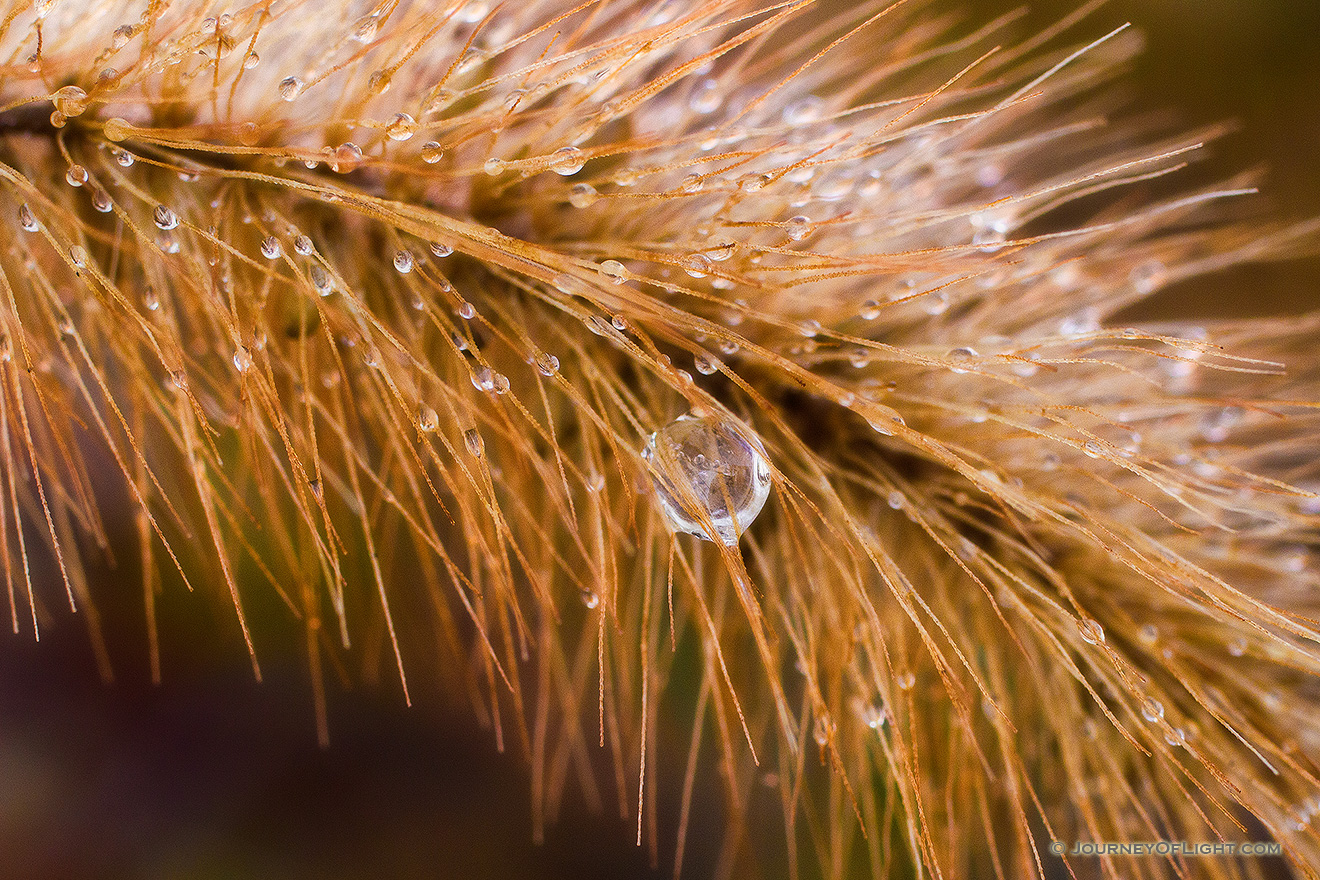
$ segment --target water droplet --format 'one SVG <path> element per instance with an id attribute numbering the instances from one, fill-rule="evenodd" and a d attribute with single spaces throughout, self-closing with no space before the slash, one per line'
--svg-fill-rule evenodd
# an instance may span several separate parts
<path id="1" fill-rule="evenodd" d="M 888 506 L 895 510 L 899 510 L 903 509 L 906 503 L 905 497 L 899 490 L 893 490 L 888 493 L 887 500 Z"/>
<path id="2" fill-rule="evenodd" d="M 393 141 L 405 141 L 411 138 L 417 130 L 417 124 L 414 118 L 406 113 L 397 113 L 386 129 L 386 135 Z"/>
<path id="3" fill-rule="evenodd" d="M 803 337 L 810 338 L 815 338 L 820 332 L 822 328 L 820 322 L 814 319 L 808 319 L 798 324 L 798 331 Z"/>
<path id="4" fill-rule="evenodd" d="M 915 685 L 915 675 L 910 671 L 899 674 L 896 679 L 896 683 L 900 690 L 907 691 L 912 689 Z"/>
<path id="5" fill-rule="evenodd" d="M 255 52 L 250 52 L 244 57 L 242 65 L 244 69 L 249 70 L 253 69 L 259 65 L 260 61 L 260 56 Z"/>
<path id="6" fill-rule="evenodd" d="M 88 173 L 85 167 L 79 164 L 71 164 L 66 174 L 66 182 L 70 185 L 76 187 L 81 187 L 88 179 Z"/>
<path id="7" fill-rule="evenodd" d="M 393 260 L 393 264 L 396 270 L 402 274 L 406 274 L 412 271 L 414 264 L 413 255 L 407 250 L 400 250 L 395 253 Z"/>
<path id="8" fill-rule="evenodd" d="M 294 238 L 293 245 L 294 249 L 298 254 L 306 256 L 312 254 L 314 250 L 313 244 L 310 238 L 305 235 L 299 235 Z"/>
<path id="9" fill-rule="evenodd" d="M 253 358 L 249 349 L 243 345 L 239 345 L 236 349 L 232 359 L 235 367 L 240 373 L 246 373 L 253 368 L 254 364 Z"/>
<path id="10" fill-rule="evenodd" d="M 601 275 L 616 284 L 623 284 L 627 279 L 627 271 L 623 264 L 617 260 L 609 259 L 604 261 L 599 265 L 598 270 Z"/>
<path id="11" fill-rule="evenodd" d="M 318 294 L 324 297 L 329 296 L 332 291 L 332 287 L 329 275 L 320 263 L 314 263 L 310 266 L 309 273 L 312 283 Z"/>
<path id="12" fill-rule="evenodd" d="M 337 173 L 347 173 L 356 169 L 361 163 L 363 156 L 361 148 L 355 143 L 345 142 L 334 149 L 332 159 L 330 163 L 331 169 Z"/>
<path id="13" fill-rule="evenodd" d="M 356 24 L 352 35 L 352 39 L 361 43 L 368 43 L 375 39 L 379 28 L 379 17 L 374 14 L 369 14 L 359 19 Z"/>
<path id="14" fill-rule="evenodd" d="M 1156 723 L 1164 718 L 1164 708 L 1159 700 L 1148 696 L 1141 701 L 1141 712 L 1146 721 L 1152 723 Z"/>
<path id="15" fill-rule="evenodd" d="M 8 363 L 12 362 L 13 354 L 13 345 L 8 333 L 0 332 L 0 363 Z"/>
<path id="16" fill-rule="evenodd" d="M 559 359 L 552 354 L 542 351 L 538 351 L 534 357 L 534 362 L 536 367 L 541 374 L 547 377 L 553 376 L 558 372 L 560 365 Z"/>
<path id="17" fill-rule="evenodd" d="M 435 432 L 439 426 L 439 418 L 435 409 L 424 403 L 418 405 L 417 418 L 417 425 L 419 430 L 425 433 Z"/>
<path id="18" fill-rule="evenodd" d="M 587 609 L 593 610 L 599 606 L 600 601 L 599 597 L 594 591 L 587 589 L 581 589 L 580 594 L 581 600 Z"/>
<path id="19" fill-rule="evenodd" d="M 717 372 L 722 365 L 718 359 L 704 353 L 700 353 L 694 356 L 694 366 L 698 373 L 705 375 L 711 375 Z"/>
<path id="20" fill-rule="evenodd" d="M 1139 631 L 1139 637 L 1142 642 L 1147 645 L 1153 645 L 1157 643 L 1159 634 L 1158 628 L 1154 624 L 1148 623 L 1142 626 Z"/>
<path id="21" fill-rule="evenodd" d="M 791 240 L 796 241 L 800 241 L 806 238 L 811 232 L 811 222 L 809 218 L 803 215 L 796 215 L 785 221 L 783 225 L 786 233 Z"/>
<path id="22" fill-rule="evenodd" d="M 824 102 L 819 98 L 813 95 L 809 95 L 792 102 L 785 107 L 781 115 L 784 123 L 792 127 L 809 124 L 817 121 L 821 118 L 824 108 Z"/>
<path id="23" fill-rule="evenodd" d="M 39 224 L 28 205 L 25 203 L 20 206 L 18 211 L 18 215 L 21 227 L 26 231 L 33 232 L 39 230 Z"/>
<path id="24" fill-rule="evenodd" d="M 863 707 L 861 715 L 863 723 L 873 730 L 877 730 L 887 722 L 888 718 L 888 713 L 886 707 L 881 703 L 868 703 Z"/>
<path id="25" fill-rule="evenodd" d="M 81 88 L 70 84 L 58 90 L 51 95 L 51 99 L 56 111 L 69 118 L 76 117 L 82 114 L 88 108 L 89 100 L 87 93 Z"/>
<path id="26" fill-rule="evenodd" d="M 85 266 L 89 258 L 89 254 L 85 248 L 79 245 L 75 245 L 69 248 L 69 257 L 72 263 L 76 267 L 81 268 Z"/>
<path id="27" fill-rule="evenodd" d="M 161 303 L 159 296 L 154 287 L 148 285 L 143 294 L 143 305 L 150 311 L 158 311 L 160 307 Z"/>
<path id="28" fill-rule="evenodd" d="M 570 205 L 576 208 L 587 208 L 594 204 L 599 198 L 599 193 L 591 184 L 583 183 L 577 183 L 571 188 L 568 200 Z"/>
<path id="29" fill-rule="evenodd" d="M 549 169 L 562 176 L 570 176 L 581 170 L 585 163 L 585 156 L 579 148 L 571 146 L 565 146 L 554 151 L 550 157 Z"/>
<path id="30" fill-rule="evenodd" d="M 693 88 L 688 100 L 689 109 L 698 114 L 705 115 L 712 113 L 719 109 L 723 102 L 723 94 L 718 81 L 713 78 L 705 78 L 698 82 Z"/>
<path id="31" fill-rule="evenodd" d="M 261 251 L 264 257 L 268 259 L 278 259 L 282 254 L 282 248 L 279 241 L 275 236 L 271 235 L 264 238 L 261 244 Z"/>
<path id="32" fill-rule="evenodd" d="M 449 256 L 453 253 L 453 248 L 449 245 L 437 242 L 432 242 L 430 246 L 431 251 L 436 257 L 441 258 Z"/>
<path id="33" fill-rule="evenodd" d="M 507 164 L 505 161 L 495 157 L 491 157 L 484 161 L 483 168 L 484 172 L 490 176 L 497 176 L 503 173 L 507 169 Z"/>
<path id="34" fill-rule="evenodd" d="M 1078 621 L 1078 629 L 1082 640 L 1088 644 L 1095 645 L 1099 645 L 1105 643 L 1105 634 L 1103 628 L 1099 622 L 1091 618 L 1083 618 Z"/>
<path id="35" fill-rule="evenodd" d="M 457 315 L 464 320 L 471 320 L 476 316 L 477 312 L 472 303 L 463 300 L 456 310 Z"/>
<path id="36" fill-rule="evenodd" d="M 1172 747 L 1178 748 L 1186 745 L 1186 732 L 1180 727 L 1170 727 L 1165 731 L 1164 736 L 1166 743 Z"/>
<path id="37" fill-rule="evenodd" d="M 305 88 L 306 84 L 302 79 L 296 76 L 288 76 L 279 83 L 278 89 L 280 97 L 285 101 L 291 102 L 297 99 L 302 93 Z"/>
<path id="38" fill-rule="evenodd" d="M 423 162 L 429 164 L 434 164 L 440 161 L 443 155 L 443 149 L 442 145 L 434 141 L 429 141 L 422 146 L 420 155 Z"/>
<path id="39" fill-rule="evenodd" d="M 734 545 L 740 535 L 760 513 L 769 494 L 771 474 L 763 446 L 758 439 L 713 416 L 701 417 L 684 415 L 651 436 L 641 456 L 650 466 L 652 480 L 663 516 L 674 531 Z M 710 527 L 702 525 L 702 515 L 709 519 Z"/>
<path id="40" fill-rule="evenodd" d="M 1238 638 L 1228 643 L 1227 648 L 1230 655 L 1234 657 L 1241 657 L 1245 655 L 1248 649 L 1248 644 L 1245 638 Z"/>
<path id="41" fill-rule="evenodd" d="M 123 48 L 132 37 L 135 29 L 132 25 L 126 24 L 118 27 L 113 31 L 111 43 L 112 48 L 117 50 Z"/>
<path id="42" fill-rule="evenodd" d="M 483 456 L 484 450 L 484 441 L 479 431 L 475 428 L 469 428 L 464 433 L 464 445 L 471 456 L 479 458 Z"/>
<path id="43" fill-rule="evenodd" d="M 177 216 L 173 210 L 166 206 L 162 205 L 158 205 L 154 210 L 153 215 L 153 221 L 158 228 L 162 230 L 170 230 L 176 228 L 178 224 Z"/>
<path id="44" fill-rule="evenodd" d="M 881 304 L 876 300 L 868 300 L 863 303 L 859 312 L 859 316 L 865 320 L 874 320 L 880 316 L 882 309 Z"/>
<path id="45" fill-rule="evenodd" d="M 694 172 L 685 176 L 680 183 L 680 190 L 684 193 L 692 194 L 701 191 L 705 185 L 701 175 Z"/>
<path id="46" fill-rule="evenodd" d="M 1148 294 L 1153 292 L 1164 284 L 1166 271 L 1163 263 L 1157 260 L 1148 260 L 1135 267 L 1130 271 L 1128 279 L 1137 293 Z"/>
<path id="47" fill-rule="evenodd" d="M 692 278 L 705 278 L 712 270 L 711 260 L 703 253 L 693 253 L 681 259 L 680 264 L 686 273 Z"/>
<path id="48" fill-rule="evenodd" d="M 91 200 L 94 210 L 101 213 L 108 213 L 114 208 L 111 199 L 105 191 L 98 188 L 92 190 Z"/>
<path id="49" fill-rule="evenodd" d="M 955 363 L 965 363 L 978 357 L 978 353 L 975 349 L 968 347 L 958 347 L 949 351 L 948 358 Z M 957 374 L 965 374 L 967 370 L 954 367 L 950 371 Z"/>

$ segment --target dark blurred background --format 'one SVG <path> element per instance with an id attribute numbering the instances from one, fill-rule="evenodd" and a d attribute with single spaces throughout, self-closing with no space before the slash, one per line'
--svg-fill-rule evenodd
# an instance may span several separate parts
<path id="1" fill-rule="evenodd" d="M 668 868 L 652 873 L 644 852 L 631 845 L 633 828 L 612 810 L 595 815 L 573 800 L 543 846 L 532 846 L 526 768 L 518 757 L 497 755 L 491 736 L 425 693 L 411 710 L 403 708 L 395 687 L 330 689 L 331 747 L 318 749 L 305 667 L 297 651 L 263 656 L 266 681 L 258 686 L 229 628 L 191 595 L 163 597 L 164 685 L 149 682 L 145 632 L 137 617 L 109 618 L 115 682 L 102 683 L 80 618 L 57 612 L 36 645 L 29 635 L 0 634 L 0 876 L 7 878 L 307 877 L 620 878 L 669 876 Z M 1320 214 L 1320 7 L 1316 0 L 1114 0 L 1075 33 L 1091 37 L 1129 19 L 1147 35 L 1148 47 L 1128 83 L 1135 108 L 1169 108 L 1186 127 L 1233 119 L 1240 128 L 1215 145 L 1207 167 L 1223 176 L 1261 163 L 1269 167 L 1259 207 L 1262 215 L 1298 219 Z M 1242 268 L 1162 295 L 1150 313 L 1161 317 L 1293 313 L 1320 306 L 1318 260 Z M 719 837 L 700 824 L 689 835 L 688 877 L 708 876 L 717 853 Z M 1037 0 L 1026 27 L 1041 26 L 1076 8 L 1076 0 Z M 976 20 L 989 20 L 1012 3 L 966 3 Z"/>

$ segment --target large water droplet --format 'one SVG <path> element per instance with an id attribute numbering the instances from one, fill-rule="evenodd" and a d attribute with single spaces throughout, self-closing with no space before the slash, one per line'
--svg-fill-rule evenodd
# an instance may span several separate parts
<path id="1" fill-rule="evenodd" d="M 718 418 L 684 415 L 651 436 L 642 455 L 651 467 L 651 475 L 662 513 L 674 531 L 733 545 L 763 508 L 771 487 L 771 474 L 764 449 L 758 440 Z"/>

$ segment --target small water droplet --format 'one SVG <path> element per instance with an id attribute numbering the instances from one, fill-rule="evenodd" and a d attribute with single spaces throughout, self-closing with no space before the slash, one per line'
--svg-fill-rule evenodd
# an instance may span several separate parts
<path id="1" fill-rule="evenodd" d="M 568 200 L 571 206 L 578 208 L 586 208 L 596 203 L 599 198 L 599 193 L 591 184 L 583 183 L 577 183 L 571 188 Z"/>
<path id="2" fill-rule="evenodd" d="M 158 311 L 160 307 L 161 303 L 159 296 L 154 287 L 148 285 L 143 294 L 143 305 L 150 311 Z"/>
<path id="3" fill-rule="evenodd" d="M 552 377 L 558 372 L 560 365 L 559 359 L 553 355 L 543 351 L 537 351 L 533 359 L 536 367 L 541 374 L 547 377 Z"/>
<path id="4" fill-rule="evenodd" d="M 714 112 L 722 106 L 723 100 L 722 91 L 718 82 L 713 78 L 705 78 L 696 83 L 688 99 L 688 107 L 695 113 L 706 115 Z"/>
<path id="5" fill-rule="evenodd" d="M 423 162 L 429 164 L 434 164 L 440 161 L 443 156 L 444 151 L 442 145 L 434 141 L 429 141 L 422 146 L 420 155 Z"/>
<path id="6" fill-rule="evenodd" d="M 684 415 L 651 436 L 641 456 L 650 465 L 651 477 L 663 517 L 674 531 L 734 545 L 740 535 L 760 513 L 769 495 L 771 475 L 764 449 L 759 440 L 717 417 Z M 709 527 L 702 523 L 702 514 L 711 521 Z"/>
<path id="7" fill-rule="evenodd" d="M 915 675 L 909 671 L 898 675 L 896 679 L 896 683 L 900 690 L 907 691 L 912 689 L 915 685 L 916 680 Z"/>
<path id="8" fill-rule="evenodd" d="M 417 416 L 417 425 L 419 430 L 425 433 L 429 433 L 437 430 L 439 426 L 439 418 L 437 413 L 434 408 L 424 403 L 418 405 Z"/>
<path id="9" fill-rule="evenodd" d="M 497 176 L 503 173 L 507 169 L 507 164 L 505 161 L 495 157 L 491 157 L 486 159 L 483 165 L 483 169 L 486 174 L 490 176 Z"/>
<path id="10" fill-rule="evenodd" d="M 298 254 L 306 256 L 312 254 L 314 250 L 313 244 L 310 238 L 305 235 L 298 235 L 294 238 L 293 245 L 294 249 Z"/>
<path id="11" fill-rule="evenodd" d="M 406 274 L 412 271 L 414 264 L 413 256 L 410 251 L 402 249 L 395 253 L 393 260 L 393 264 L 395 269 L 402 274 Z"/>
<path id="12" fill-rule="evenodd" d="M 785 231 L 789 238 L 794 241 L 800 241 L 806 238 L 811 232 L 811 222 L 809 218 L 803 215 L 796 215 L 785 221 L 783 225 Z"/>
<path id="13" fill-rule="evenodd" d="M 88 179 L 88 173 L 85 167 L 79 164 L 71 164 L 66 174 L 66 181 L 70 186 L 81 187 Z"/>
<path id="14" fill-rule="evenodd" d="M 1230 655 L 1234 657 L 1241 657 L 1245 655 L 1248 649 L 1248 643 L 1246 639 L 1242 638 L 1237 638 L 1228 643 L 1227 648 Z"/>
<path id="15" fill-rule="evenodd" d="M 601 275 L 616 284 L 623 284 L 627 279 L 627 271 L 623 264 L 617 260 L 609 259 L 604 261 L 599 265 L 598 270 Z"/>
<path id="16" fill-rule="evenodd" d="M 587 589 L 581 589 L 580 594 L 581 600 L 587 609 L 593 610 L 599 606 L 600 601 L 599 597 L 594 591 Z"/>
<path id="17" fill-rule="evenodd" d="M 69 248 L 69 254 L 70 260 L 75 267 L 80 268 L 84 268 L 89 258 L 89 254 L 85 248 L 79 245 L 75 245 Z"/>
<path id="18" fill-rule="evenodd" d="M 431 242 L 430 249 L 435 257 L 442 258 L 449 256 L 453 253 L 453 248 L 449 245 L 437 242 Z"/>
<path id="19" fill-rule="evenodd" d="M 89 104 L 88 94 L 80 87 L 73 85 L 69 85 L 58 90 L 51 95 L 51 99 L 56 111 L 68 118 L 76 117 L 82 114 L 87 108 Z"/>
<path id="20" fill-rule="evenodd" d="M 484 441 L 479 431 L 475 428 L 469 428 L 464 433 L 464 444 L 469 454 L 478 458 L 482 457 L 484 450 Z"/>
<path id="21" fill-rule="evenodd" d="M 817 121 L 821 118 L 824 108 L 824 103 L 820 98 L 813 95 L 807 95 L 788 104 L 783 110 L 781 115 L 784 123 L 792 127 L 809 124 Z"/>
<path id="22" fill-rule="evenodd" d="M 232 359 L 235 367 L 239 373 L 246 373 L 254 367 L 254 361 L 251 352 L 246 346 L 239 345 L 236 349 Z"/>
<path id="23" fill-rule="evenodd" d="M 456 310 L 457 315 L 464 320 L 471 320 L 476 316 L 477 312 L 473 304 L 464 300 L 459 305 Z"/>
<path id="24" fill-rule="evenodd" d="M 888 713 L 886 707 L 881 703 L 868 703 L 862 709 L 861 715 L 863 723 L 873 730 L 877 730 L 887 722 L 888 718 Z"/>
<path id="25" fill-rule="evenodd" d="M 271 235 L 264 238 L 261 244 L 261 253 L 268 259 L 278 259 L 282 254 L 282 248 L 279 241 L 275 236 Z"/>
<path id="26" fill-rule="evenodd" d="M 899 490 L 893 490 L 888 493 L 887 500 L 888 506 L 895 510 L 900 510 L 904 508 L 906 504 L 905 496 Z"/>
<path id="27" fill-rule="evenodd" d="M 357 21 L 352 34 L 352 39 L 360 43 L 368 43 L 375 39 L 379 28 L 379 17 L 375 14 L 368 14 Z"/>
<path id="28" fill-rule="evenodd" d="M 881 304 L 876 300 L 868 300 L 863 303 L 859 312 L 859 316 L 865 320 L 873 320 L 879 317 L 882 311 Z"/>
<path id="29" fill-rule="evenodd" d="M 1078 629 L 1082 640 L 1088 644 L 1095 645 L 1099 645 L 1105 643 L 1105 634 L 1103 628 L 1099 622 L 1091 618 L 1083 618 L 1078 621 Z"/>
<path id="30" fill-rule="evenodd" d="M 337 173 L 347 173 L 356 169 L 362 163 L 363 153 L 360 147 L 355 143 L 347 142 L 340 145 L 334 149 L 330 163 L 331 169 Z"/>
<path id="31" fill-rule="evenodd" d="M 386 135 L 393 141 L 405 141 L 411 138 L 416 132 L 418 127 L 414 118 L 406 113 L 397 113 L 386 128 Z"/>
<path id="32" fill-rule="evenodd" d="M 255 52 L 250 52 L 244 57 L 242 66 L 246 70 L 250 70 L 256 68 L 260 62 L 260 56 Z"/>
<path id="33" fill-rule="evenodd" d="M 687 274 L 694 278 L 702 278 L 707 276 L 712 271 L 711 260 L 703 253 L 694 253 L 684 257 L 681 261 L 682 267 Z"/>
<path id="34" fill-rule="evenodd" d="M 570 176 L 577 173 L 584 165 L 586 160 L 583 151 L 573 146 L 565 146 L 554 151 L 550 156 L 549 169 L 562 176 Z"/>
<path id="35" fill-rule="evenodd" d="M 279 83 L 278 89 L 280 97 L 285 101 L 291 102 L 297 99 L 302 93 L 306 85 L 302 79 L 296 76 L 288 76 Z"/>
<path id="36" fill-rule="evenodd" d="M 99 188 L 92 189 L 91 200 L 94 210 L 101 213 L 109 213 L 113 208 L 113 204 L 107 193 Z"/>
<path id="37" fill-rule="evenodd" d="M 1156 723 L 1164 718 L 1164 708 L 1160 701 L 1152 697 L 1147 696 L 1141 702 L 1141 712 L 1146 721 L 1152 723 Z"/>
<path id="38" fill-rule="evenodd" d="M 705 375 L 711 375 L 717 372 L 722 365 L 718 359 L 704 353 L 700 353 L 694 356 L 694 366 L 698 373 Z"/>
<path id="39" fill-rule="evenodd" d="M 177 216 L 173 210 L 164 205 L 157 205 L 153 213 L 153 221 L 158 228 L 162 230 L 170 230 L 176 228 L 178 224 Z"/>
<path id="40" fill-rule="evenodd" d="M 33 232 L 39 230 L 39 224 L 28 205 L 25 203 L 19 206 L 18 215 L 20 225 L 25 231 Z"/>

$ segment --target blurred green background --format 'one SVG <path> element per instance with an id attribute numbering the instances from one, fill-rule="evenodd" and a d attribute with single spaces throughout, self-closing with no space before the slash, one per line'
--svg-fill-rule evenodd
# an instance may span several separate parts
<path id="1" fill-rule="evenodd" d="M 0 635 L 0 874 L 7 878 L 160 877 L 297 877 L 612 878 L 668 876 L 648 869 L 646 855 L 631 845 L 632 826 L 610 810 L 592 815 L 573 801 L 543 847 L 532 846 L 525 769 L 516 757 L 496 754 L 491 737 L 424 694 L 412 710 L 401 708 L 393 688 L 331 691 L 331 748 L 318 750 L 304 668 L 296 651 L 263 658 L 268 681 L 258 686 L 232 640 L 209 633 L 223 627 L 186 595 L 162 599 L 162 625 L 169 633 L 164 686 L 154 689 L 148 682 L 145 632 L 136 615 L 110 616 L 116 683 L 100 683 L 80 620 L 61 615 L 35 645 L 29 635 Z M 1206 168 L 1223 176 L 1261 163 L 1269 167 L 1259 208 L 1263 216 L 1299 219 L 1320 214 L 1320 8 L 1318 0 L 1114 0 L 1075 31 L 1089 38 L 1130 19 L 1147 35 L 1148 47 L 1127 83 L 1134 108 L 1169 108 L 1186 127 L 1233 119 L 1241 127 L 1215 146 Z M 1163 317 L 1296 312 L 1320 306 L 1320 260 L 1241 268 L 1161 295 L 1150 313 Z M 688 835 L 688 877 L 707 877 L 718 854 L 719 837 L 700 824 Z M 1023 30 L 1053 21 L 1079 5 L 1071 0 L 1037 0 Z M 1013 4 L 966 3 L 974 20 L 988 20 Z"/>

